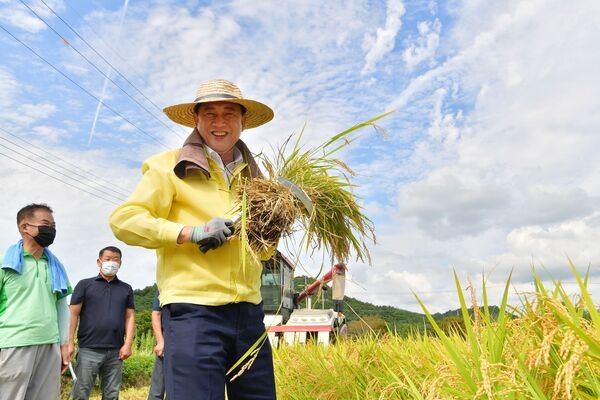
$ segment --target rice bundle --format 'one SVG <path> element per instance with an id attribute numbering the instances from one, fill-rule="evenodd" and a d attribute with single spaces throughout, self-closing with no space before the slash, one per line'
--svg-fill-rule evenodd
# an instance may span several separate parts
<path id="1" fill-rule="evenodd" d="M 356 254 L 356 258 L 370 264 L 371 260 L 366 241 L 375 242 L 374 228 L 372 222 L 365 216 L 356 196 L 352 191 L 355 186 L 350 181 L 350 177 L 356 174 L 342 161 L 331 156 L 354 141 L 347 139 L 348 135 L 365 126 L 376 126 L 374 122 L 388 115 L 389 112 L 357 125 L 336 135 L 321 145 L 303 152 L 300 143 L 302 131 L 299 135 L 289 155 L 285 155 L 286 148 L 291 141 L 291 136 L 275 153 L 275 160 L 272 161 L 261 155 L 268 177 L 244 180 L 239 189 L 241 221 L 237 229 L 244 243 L 254 254 L 261 254 L 274 248 L 282 236 L 292 234 L 299 226 L 304 232 L 303 240 L 307 249 L 314 251 L 323 248 L 328 251 L 333 259 L 345 263 L 353 250 Z M 303 191 L 312 203 L 312 211 L 308 210 L 295 194 L 277 179 L 281 177 L 291 181 Z"/>
<path id="2" fill-rule="evenodd" d="M 282 235 L 292 233 L 291 227 L 293 223 L 300 215 L 300 210 L 295 197 L 290 190 L 274 179 L 257 178 L 249 180 L 245 180 L 241 186 L 240 195 L 246 197 L 242 202 L 242 207 L 245 211 L 241 222 L 244 227 L 243 231 L 236 226 L 237 231 L 245 232 L 244 237 L 251 251 L 258 254 L 273 248 L 277 243 Z"/>

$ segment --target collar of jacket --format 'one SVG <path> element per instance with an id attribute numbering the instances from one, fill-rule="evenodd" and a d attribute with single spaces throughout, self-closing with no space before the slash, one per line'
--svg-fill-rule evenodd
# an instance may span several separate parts
<path id="1" fill-rule="evenodd" d="M 210 170 L 206 153 L 203 147 L 204 143 L 196 128 L 185 141 L 183 145 L 177 162 L 174 168 L 174 172 L 180 179 L 184 179 L 192 170 L 200 171 L 208 177 L 210 177 Z M 242 140 L 238 140 L 235 146 L 241 151 L 244 161 L 248 163 L 250 174 L 252 178 L 263 176 L 255 160 L 247 146 Z"/>

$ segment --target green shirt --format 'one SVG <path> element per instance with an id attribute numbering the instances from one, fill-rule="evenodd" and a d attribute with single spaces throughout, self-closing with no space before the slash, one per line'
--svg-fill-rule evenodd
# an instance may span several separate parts
<path id="1" fill-rule="evenodd" d="M 59 343 L 57 312 L 57 300 L 63 296 L 52 292 L 51 279 L 47 258 L 43 255 L 38 261 L 24 249 L 22 274 L 18 274 L 14 270 L 0 268 L 0 348 L 8 348 L 44 344 Z"/>

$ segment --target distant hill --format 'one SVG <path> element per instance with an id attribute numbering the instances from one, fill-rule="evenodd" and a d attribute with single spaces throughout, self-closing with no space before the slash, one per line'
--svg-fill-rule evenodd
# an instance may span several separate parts
<path id="1" fill-rule="evenodd" d="M 417 313 L 400 309 L 392 306 L 380 306 L 361 301 L 352 297 L 346 296 L 344 313 L 349 321 L 357 321 L 367 316 L 380 318 L 393 330 L 404 332 L 416 326 L 422 326 L 427 322 L 424 314 Z M 144 288 L 134 290 L 136 312 L 144 326 L 141 331 L 145 330 L 145 320 L 149 318 L 156 286 L 152 285 Z M 323 290 L 324 303 L 316 295 L 312 297 L 313 304 L 313 308 L 332 308 L 331 294 L 331 290 Z M 301 277 L 295 277 L 296 290 L 299 291 L 303 288 L 306 281 L 310 284 L 313 280 L 309 278 Z"/>
<path id="2" fill-rule="evenodd" d="M 417 331 L 432 330 L 425 314 L 408 311 L 391 306 L 379 306 L 350 297 L 346 295 L 344 313 L 349 323 L 359 322 L 363 319 L 367 319 L 370 325 L 374 321 L 382 321 L 393 331 L 403 335 Z M 138 330 L 143 332 L 150 328 L 150 314 L 156 287 L 154 285 L 134 290 L 136 310 L 137 315 L 136 319 L 140 326 Z M 331 291 L 327 289 L 323 290 L 320 296 L 312 295 L 312 308 L 332 308 Z M 449 319 L 462 319 L 460 308 L 440 313 L 433 314 L 434 320 L 441 321 Z M 294 278 L 296 291 L 301 291 L 308 284 L 312 283 L 314 279 L 302 276 Z M 497 316 L 499 308 L 491 305 L 490 310 L 493 319 Z M 472 309 L 468 312 L 472 316 Z M 300 305 L 304 307 L 305 303 Z"/>
<path id="3" fill-rule="evenodd" d="M 379 306 L 356 299 L 347 295 L 344 302 L 344 312 L 350 328 L 349 333 L 357 335 L 361 335 L 370 331 L 385 332 L 389 330 L 402 336 L 406 336 L 415 333 L 434 332 L 425 314 L 413 312 L 390 306 Z M 134 290 L 136 313 L 136 326 L 137 334 L 152 334 L 151 328 L 150 317 L 156 286 L 152 285 L 144 288 Z M 448 326 L 462 325 L 462 313 L 460 309 L 445 311 L 447 312 L 431 314 L 435 320 L 440 322 L 442 329 Z M 333 307 L 331 299 L 331 290 L 325 289 L 319 294 L 312 295 L 312 307 L 328 309 Z M 306 285 L 312 283 L 314 279 L 302 277 L 295 277 L 295 286 L 297 292 L 301 291 Z M 489 309 L 492 319 L 496 318 L 500 309 L 496 306 L 490 306 Z M 469 309 L 469 315 L 473 314 L 472 309 Z M 303 302 L 300 307 L 306 307 Z"/>
<path id="4" fill-rule="evenodd" d="M 436 313 L 431 315 L 437 320 L 442 320 L 454 317 L 461 317 L 462 315 L 461 309 L 456 309 L 454 310 L 447 311 L 443 313 Z M 488 309 L 489 309 L 490 316 L 492 320 L 496 320 L 500 310 L 498 306 L 491 305 Z M 469 307 L 468 311 L 471 318 L 473 315 L 473 309 Z"/>
<path id="5" fill-rule="evenodd" d="M 395 321 L 409 323 L 422 323 L 425 314 L 416 313 L 404 310 L 391 306 L 380 306 L 359 300 L 352 297 L 346 296 L 345 300 L 346 306 L 345 314 L 349 320 L 359 319 L 356 313 L 360 316 L 369 315 L 375 315 L 380 317 L 389 322 Z M 150 312 L 156 288 L 155 284 L 141 289 L 134 289 L 135 304 L 137 312 L 146 311 Z M 332 308 L 331 295 L 329 290 L 324 290 L 323 295 L 325 299 L 325 305 L 315 296 L 313 296 L 313 308 Z M 297 277 L 296 288 L 302 288 L 304 285 L 304 277 Z M 354 313 L 350 310 L 357 311 Z"/>

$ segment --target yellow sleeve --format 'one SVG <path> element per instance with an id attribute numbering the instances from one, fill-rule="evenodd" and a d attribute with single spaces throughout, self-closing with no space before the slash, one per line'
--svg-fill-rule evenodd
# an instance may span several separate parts
<path id="1" fill-rule="evenodd" d="M 161 157 L 155 156 L 144 162 L 142 169 L 143 175 L 135 190 L 126 201 L 114 210 L 109 217 L 109 225 L 116 237 L 127 244 L 153 249 L 175 244 L 179 234 L 185 225 L 180 223 L 172 222 L 167 219 L 170 214 L 174 195 L 174 186 L 172 180 L 175 175 L 169 165 L 167 154 L 162 153 Z"/>

